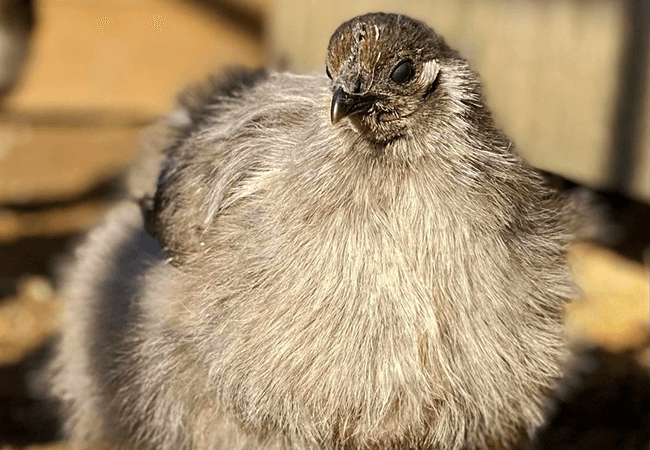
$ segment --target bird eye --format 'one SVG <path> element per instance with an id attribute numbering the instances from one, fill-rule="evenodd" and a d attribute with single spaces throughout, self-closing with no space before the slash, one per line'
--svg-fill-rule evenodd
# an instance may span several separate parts
<path id="1" fill-rule="evenodd" d="M 326 74 L 331 81 L 332 77 L 328 67 L 326 65 Z"/>
<path id="2" fill-rule="evenodd" d="M 410 61 L 404 60 L 399 63 L 393 70 L 390 77 L 394 82 L 399 83 L 404 83 L 408 81 L 413 77 L 414 73 L 413 67 Z"/>

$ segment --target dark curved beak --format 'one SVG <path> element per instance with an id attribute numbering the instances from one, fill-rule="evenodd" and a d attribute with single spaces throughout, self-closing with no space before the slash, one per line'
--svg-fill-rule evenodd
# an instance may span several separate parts
<path id="1" fill-rule="evenodd" d="M 356 113 L 369 112 L 377 99 L 377 97 L 366 94 L 350 94 L 344 91 L 342 87 L 338 87 L 334 92 L 331 105 L 331 120 L 332 124 L 335 124 L 345 117 Z"/>

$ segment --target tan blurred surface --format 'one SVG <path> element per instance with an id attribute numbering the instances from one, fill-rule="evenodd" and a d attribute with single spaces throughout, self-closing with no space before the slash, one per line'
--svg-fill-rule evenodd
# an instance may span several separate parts
<path id="1" fill-rule="evenodd" d="M 196 2 L 172 0 L 40 0 L 38 4 L 38 26 L 34 39 L 31 55 L 21 87 L 10 99 L 9 108 L 111 108 L 140 111 L 145 114 L 157 114 L 165 112 L 172 107 L 175 93 L 186 84 L 200 79 L 210 72 L 227 64 L 254 66 L 261 64 L 263 59 L 260 37 Z"/>
<path id="2" fill-rule="evenodd" d="M 0 161 L 0 205 L 5 204 L 68 200 L 81 195 L 87 190 L 111 179 L 133 162 L 137 153 L 137 142 L 140 128 L 131 126 L 75 126 L 5 122 L 0 122 L 0 142 L 6 143 L 1 150 Z"/>
<path id="3" fill-rule="evenodd" d="M 48 208 L 44 211 L 16 211 L 9 209 L 0 209 L 0 244 L 9 241 L 13 241 L 19 238 L 26 238 L 40 236 L 56 236 L 69 234 L 86 230 L 96 223 L 101 216 L 109 210 L 111 201 L 94 200 L 76 202 L 72 204 Z"/>
<path id="4" fill-rule="evenodd" d="M 613 351 L 622 351 L 628 348 L 647 345 L 649 335 L 650 307 L 649 277 L 648 267 L 625 259 L 611 251 L 595 245 L 585 244 L 576 244 L 572 249 L 570 261 L 573 274 L 583 293 L 581 298 L 568 306 L 566 326 L 569 337 L 575 341 L 598 343 Z"/>
<path id="5" fill-rule="evenodd" d="M 42 277 L 32 276 L 26 276 L 20 283 L 17 295 L 9 298 L 2 299 L 0 306 L 0 364 L 15 364 L 44 343 L 46 339 L 56 332 L 59 325 L 59 318 L 60 302 L 55 300 L 53 289 L 48 280 Z"/>

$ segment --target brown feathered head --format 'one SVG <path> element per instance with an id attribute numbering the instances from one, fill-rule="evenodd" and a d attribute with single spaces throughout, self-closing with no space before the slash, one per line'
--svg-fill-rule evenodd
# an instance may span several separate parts
<path id="1" fill-rule="evenodd" d="M 331 122 L 335 125 L 348 116 L 350 125 L 357 131 L 373 141 L 386 142 L 405 136 L 409 133 L 411 123 L 421 120 L 422 104 L 430 99 L 438 84 L 438 75 L 446 60 L 453 59 L 455 54 L 442 39 L 423 23 L 402 15 L 375 13 L 357 17 L 341 25 L 332 36 L 329 45 L 326 63 L 326 71 L 332 82 Z"/>

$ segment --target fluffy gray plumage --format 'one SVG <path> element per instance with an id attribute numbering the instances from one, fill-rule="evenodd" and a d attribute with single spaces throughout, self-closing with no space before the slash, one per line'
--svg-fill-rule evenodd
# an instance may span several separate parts
<path id="1" fill-rule="evenodd" d="M 329 77 L 255 73 L 220 81 L 185 103 L 168 119 L 173 132 L 153 199 L 144 199 L 145 225 L 136 205 L 124 205 L 87 238 L 67 276 L 64 293 L 69 303 L 59 354 L 53 365 L 55 392 L 65 403 L 72 440 L 86 448 L 191 449 L 446 449 L 514 448 L 541 422 L 543 400 L 560 374 L 565 352 L 562 330 L 563 306 L 573 291 L 564 259 L 569 239 L 560 203 L 513 151 L 512 143 L 497 129 L 483 102 L 479 81 L 463 59 L 425 24 L 400 15 L 368 14 L 342 24 L 331 39 L 326 60 Z"/>

